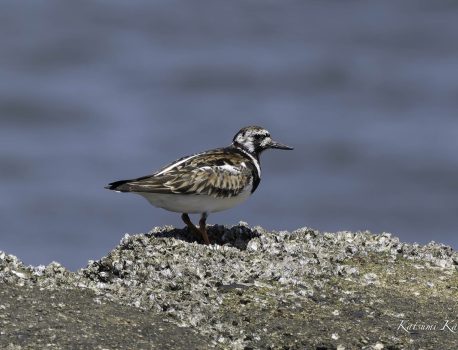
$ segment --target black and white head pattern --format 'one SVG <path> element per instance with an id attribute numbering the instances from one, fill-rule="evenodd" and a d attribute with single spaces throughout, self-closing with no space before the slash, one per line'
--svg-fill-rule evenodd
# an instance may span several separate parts
<path id="1" fill-rule="evenodd" d="M 272 140 L 269 131 L 261 127 L 257 126 L 249 126 L 244 128 L 243 128 L 234 136 L 233 143 L 236 146 L 242 148 L 250 153 L 258 155 L 259 154 L 266 149 L 271 147 Z"/>

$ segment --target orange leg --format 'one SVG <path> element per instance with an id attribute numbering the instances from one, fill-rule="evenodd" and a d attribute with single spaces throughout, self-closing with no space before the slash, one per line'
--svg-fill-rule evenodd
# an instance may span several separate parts
<path id="1" fill-rule="evenodd" d="M 201 220 L 199 222 L 200 229 L 199 229 L 194 225 L 190 219 L 188 214 L 187 213 L 183 213 L 181 217 L 183 221 L 188 227 L 198 238 L 202 238 L 203 239 L 205 244 L 210 244 L 206 230 L 206 220 L 207 216 L 206 214 L 202 214 Z"/>
<path id="2" fill-rule="evenodd" d="M 200 218 L 199 225 L 200 231 L 205 244 L 209 245 L 210 243 L 207 232 L 206 227 L 206 225 L 207 213 L 202 213 L 201 220 Z"/>

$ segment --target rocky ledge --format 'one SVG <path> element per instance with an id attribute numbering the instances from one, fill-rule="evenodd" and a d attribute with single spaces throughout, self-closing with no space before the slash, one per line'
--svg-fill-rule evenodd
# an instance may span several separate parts
<path id="1" fill-rule="evenodd" d="M 388 233 L 376 235 L 368 232 L 349 232 L 323 233 L 304 227 L 293 232 L 269 232 L 260 227 L 249 228 L 245 222 L 233 227 L 213 226 L 209 228 L 210 239 L 216 244 L 208 246 L 197 243 L 188 231 L 169 227 L 156 228 L 147 234 L 125 235 L 118 246 L 106 256 L 75 272 L 70 272 L 56 262 L 46 266 L 24 266 L 16 257 L 0 252 L 0 347 L 8 349 L 66 348 L 118 349 L 207 348 L 229 349 L 454 349 L 458 341 L 458 255 L 450 247 L 432 242 L 423 246 L 405 243 Z"/>

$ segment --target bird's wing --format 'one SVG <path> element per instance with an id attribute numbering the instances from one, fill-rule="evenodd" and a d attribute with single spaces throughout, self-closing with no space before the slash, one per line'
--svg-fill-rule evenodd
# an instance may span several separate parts
<path id="1" fill-rule="evenodd" d="M 247 166 L 248 161 L 243 155 L 223 149 L 219 149 L 213 151 L 182 158 L 167 166 L 154 174 L 136 179 L 121 182 L 112 189 L 129 192 L 143 192 L 177 194 L 203 194 L 218 197 L 236 196 L 252 184 L 251 169 Z"/>

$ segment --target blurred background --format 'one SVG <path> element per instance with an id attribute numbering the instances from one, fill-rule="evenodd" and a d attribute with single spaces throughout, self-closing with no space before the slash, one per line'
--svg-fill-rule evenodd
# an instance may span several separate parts
<path id="1" fill-rule="evenodd" d="M 17 256 L 28 264 L 46 264 L 55 259 L 72 270 L 86 265 L 87 259 L 98 259 L 112 249 L 126 233 L 148 232 L 152 227 L 167 224 L 184 227 L 179 215 L 154 208 L 139 196 L 109 192 L 103 188 L 110 181 L 146 175 L 178 157 L 231 143 L 233 135 L 243 126 L 257 124 L 268 128 L 275 139 L 296 147 L 294 151 L 270 151 L 262 155 L 263 179 L 253 198 L 237 208 L 209 216 L 209 224 L 237 224 L 239 220 L 277 230 L 310 227 L 323 231 L 364 230 L 392 232 L 404 241 L 424 243 L 435 240 L 458 248 L 458 176 L 458 3 L 454 1 L 301 1 L 235 0 L 228 2 L 210 0 L 188 1 L 7 1 L 1 3 L 0 28 L 0 249 Z"/>

